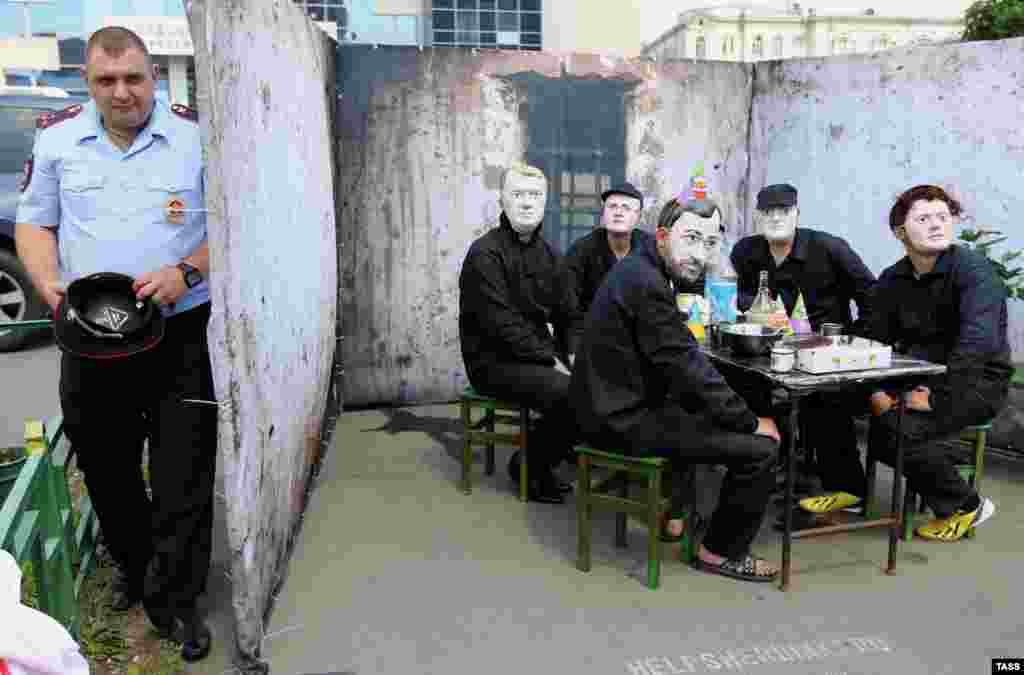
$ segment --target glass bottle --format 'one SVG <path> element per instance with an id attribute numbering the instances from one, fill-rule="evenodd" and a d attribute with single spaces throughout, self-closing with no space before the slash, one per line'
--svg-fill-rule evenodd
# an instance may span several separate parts
<path id="1" fill-rule="evenodd" d="M 774 311 L 774 301 L 768 286 L 768 274 L 767 270 L 762 270 L 759 275 L 759 283 L 757 293 L 747 313 L 747 322 L 764 325 L 768 325 L 771 317 Z"/>

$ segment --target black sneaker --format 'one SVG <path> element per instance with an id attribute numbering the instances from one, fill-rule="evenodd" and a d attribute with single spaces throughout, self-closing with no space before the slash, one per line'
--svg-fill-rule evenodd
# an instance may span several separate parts
<path id="1" fill-rule="evenodd" d="M 521 451 L 516 451 L 510 458 L 508 465 L 508 471 L 510 479 L 517 490 L 520 482 L 520 455 Z M 564 495 L 572 492 L 573 488 L 572 484 L 560 480 L 552 473 L 550 473 L 550 478 L 559 494 Z M 531 484 L 531 492 L 534 490 L 536 482 L 532 474 L 528 479 Z M 549 502 L 552 503 L 563 503 L 564 499 L 558 502 Z"/>
<path id="2" fill-rule="evenodd" d="M 138 604 L 142 597 L 142 583 L 131 576 L 119 565 L 115 565 L 113 572 L 110 607 L 116 611 L 126 611 Z"/>
<path id="3" fill-rule="evenodd" d="M 170 626 L 156 627 L 160 637 L 181 646 L 181 656 L 183 660 L 190 663 L 204 659 L 209 654 L 212 643 L 212 634 L 209 628 L 195 613 L 183 619 L 179 617 L 175 618 Z"/>

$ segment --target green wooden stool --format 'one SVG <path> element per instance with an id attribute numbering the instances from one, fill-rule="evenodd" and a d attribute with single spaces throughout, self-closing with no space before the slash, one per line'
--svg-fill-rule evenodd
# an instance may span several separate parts
<path id="1" fill-rule="evenodd" d="M 983 424 L 964 428 L 955 442 L 961 445 L 973 448 L 974 452 L 972 461 L 965 464 L 957 464 L 956 468 L 962 478 L 977 490 L 983 477 L 984 467 L 984 455 L 987 442 L 987 434 L 992 429 L 991 421 Z M 908 541 L 913 538 L 914 522 L 914 504 L 919 500 L 919 496 L 911 492 L 908 488 L 903 515 L 903 541 Z M 917 511 L 922 512 L 926 511 L 925 501 L 921 498 Z M 968 538 L 974 538 L 976 531 L 972 527 L 964 536 Z"/>
<path id="2" fill-rule="evenodd" d="M 461 397 L 461 416 L 463 427 L 463 450 L 460 485 L 464 494 L 470 494 L 472 489 L 471 476 L 474 446 L 485 446 L 485 475 L 493 475 L 495 468 L 494 448 L 497 443 L 516 445 L 520 452 L 520 499 L 526 502 L 528 489 L 527 474 L 527 455 L 526 451 L 529 425 L 529 408 L 519 404 L 502 401 L 476 393 L 472 386 L 467 386 Z M 494 430 L 497 423 L 518 425 L 518 432 L 498 432 Z M 484 413 L 477 421 L 473 420 L 473 409 L 479 409 Z M 516 414 L 508 414 L 512 410 Z"/>
<path id="3" fill-rule="evenodd" d="M 616 511 L 616 526 L 615 543 L 618 548 L 626 548 L 627 515 L 632 514 L 644 518 L 648 527 L 648 549 L 647 586 L 653 590 L 659 587 L 661 554 L 660 545 L 660 513 L 669 506 L 669 499 L 662 497 L 662 485 L 668 474 L 669 460 L 658 457 L 636 457 L 597 450 L 586 446 L 576 446 L 578 461 L 578 484 L 576 497 L 578 526 L 577 535 L 578 552 L 577 569 L 588 573 L 591 568 L 591 538 L 592 530 L 591 515 L 593 506 Z M 696 556 L 691 527 L 691 516 L 686 514 L 686 525 L 681 542 L 681 556 L 689 563 Z M 630 475 L 642 477 L 646 483 L 646 494 L 643 500 L 629 498 L 629 479 Z M 599 486 L 591 486 L 591 469 L 594 465 L 612 469 L 612 478 Z M 605 493 L 603 488 L 617 482 L 619 491 L 618 496 Z"/>

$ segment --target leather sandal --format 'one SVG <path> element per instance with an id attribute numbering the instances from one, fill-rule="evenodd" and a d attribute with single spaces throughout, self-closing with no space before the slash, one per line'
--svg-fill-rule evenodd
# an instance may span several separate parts
<path id="1" fill-rule="evenodd" d="M 740 580 L 756 582 L 770 582 L 776 579 L 778 570 L 768 574 L 757 574 L 757 562 L 766 562 L 749 554 L 739 559 L 726 559 L 720 564 L 709 563 L 697 557 L 694 561 L 695 568 L 701 571 L 717 574 Z"/>
<path id="2" fill-rule="evenodd" d="M 669 543 L 677 543 L 681 541 L 686 534 L 689 525 L 686 512 L 678 512 L 664 511 L 659 518 L 659 541 Z M 679 535 L 673 535 L 667 530 L 668 524 L 671 520 L 683 520 L 683 525 Z"/>

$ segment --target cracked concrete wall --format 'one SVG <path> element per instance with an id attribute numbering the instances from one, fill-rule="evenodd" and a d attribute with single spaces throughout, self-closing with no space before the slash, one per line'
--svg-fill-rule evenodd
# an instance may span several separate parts
<path id="1" fill-rule="evenodd" d="M 511 162 L 526 158 L 530 131 L 526 112 L 532 89 L 524 75 L 552 78 L 604 78 L 629 84 L 621 104 L 626 110 L 626 177 L 645 191 L 644 227 L 652 230 L 662 204 L 682 188 L 698 160 L 705 160 L 707 175 L 730 223 L 742 217 L 747 161 L 745 152 L 751 83 L 749 66 L 738 64 L 670 64 L 665 66 L 595 55 L 480 51 L 452 49 L 366 48 L 344 46 L 339 52 L 339 108 L 341 224 L 341 296 L 346 405 L 452 400 L 467 384 L 458 339 L 458 275 L 469 244 L 497 222 L 501 174 Z M 555 123 L 559 120 L 533 120 L 530 124 Z M 559 177 L 549 176 L 553 191 Z"/>
<path id="2" fill-rule="evenodd" d="M 935 183 L 950 189 L 965 207 L 964 227 L 982 226 L 1003 231 L 1010 238 L 1005 247 L 1024 249 L 1024 231 L 1016 224 L 1024 210 L 1024 126 L 1024 39 L 891 50 L 870 55 L 760 63 L 756 65 L 750 150 L 751 170 L 749 204 L 760 187 L 768 183 L 791 182 L 800 190 L 801 224 L 845 237 L 877 274 L 904 255 L 888 228 L 888 212 L 899 192 L 918 183 Z M 1014 300 L 1009 302 L 1011 342 L 1016 359 L 1024 359 L 1024 303 Z"/>
<path id="3" fill-rule="evenodd" d="M 218 458 L 223 468 L 226 516 L 237 646 L 242 663 L 252 665 L 259 653 L 273 593 L 282 581 L 290 544 L 300 520 L 311 469 L 319 457 L 321 430 L 335 345 L 337 274 L 333 141 L 330 98 L 334 89 L 334 44 L 293 4 L 237 0 L 227 3 L 193 0 L 186 5 L 196 52 L 200 120 L 206 144 L 212 315 L 209 331 L 215 384 L 220 409 Z"/>

